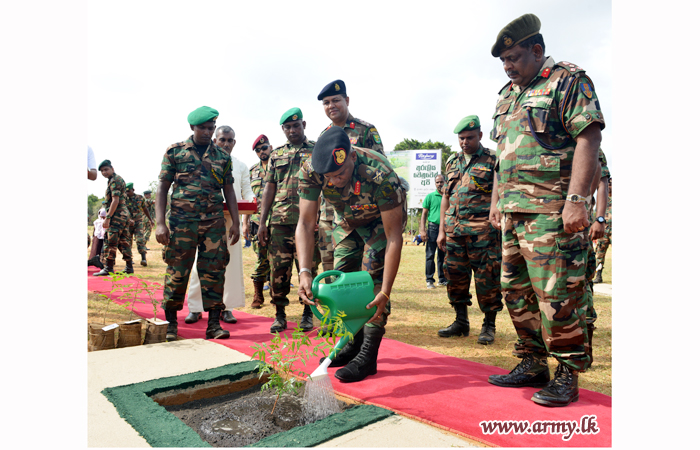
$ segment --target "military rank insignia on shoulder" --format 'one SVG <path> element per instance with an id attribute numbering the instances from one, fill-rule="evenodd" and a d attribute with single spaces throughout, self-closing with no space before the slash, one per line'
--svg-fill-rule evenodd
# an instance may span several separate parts
<path id="1" fill-rule="evenodd" d="M 384 174 L 381 170 L 377 170 L 372 179 L 374 183 L 379 184 L 381 184 L 384 178 Z"/>
<path id="2" fill-rule="evenodd" d="M 572 63 L 567 62 L 565 61 L 561 61 L 563 62 L 556 63 L 556 65 L 565 69 L 571 73 L 583 72 L 585 70 L 580 67 Z"/>
<path id="3" fill-rule="evenodd" d="M 179 142 L 178 142 L 169 146 L 166 151 L 171 149 L 184 147 L 185 146 L 185 142 L 183 141 Z"/>

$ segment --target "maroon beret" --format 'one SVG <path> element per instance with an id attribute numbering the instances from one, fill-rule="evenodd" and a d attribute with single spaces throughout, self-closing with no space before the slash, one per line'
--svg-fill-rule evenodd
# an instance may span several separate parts
<path id="1" fill-rule="evenodd" d="M 257 137 L 252 147 L 253 151 L 257 145 L 262 144 L 266 142 L 269 144 L 269 139 L 263 134 L 261 134 L 261 135 Z"/>

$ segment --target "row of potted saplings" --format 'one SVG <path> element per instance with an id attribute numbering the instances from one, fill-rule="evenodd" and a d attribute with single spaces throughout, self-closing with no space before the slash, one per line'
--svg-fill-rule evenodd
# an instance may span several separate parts
<path id="1" fill-rule="evenodd" d="M 118 333 L 116 348 L 126 347 L 165 342 L 168 322 L 156 318 L 158 303 L 154 294 L 163 287 L 159 283 L 146 281 L 133 274 L 127 274 L 123 272 L 117 272 L 106 277 L 112 282 L 110 294 L 100 293 L 99 297 L 104 299 L 103 318 L 102 323 L 88 323 L 88 330 L 89 337 L 88 346 L 88 351 L 94 351 L 115 348 L 115 337 Z M 119 298 L 124 300 L 123 306 L 131 310 L 130 319 L 134 316 L 133 308 L 136 302 L 147 303 L 142 297 L 145 293 L 153 306 L 153 318 L 131 320 L 121 323 L 106 324 L 106 318 L 108 307 L 119 292 Z M 142 342 L 142 327 L 145 323 L 147 329 Z M 126 278 L 130 279 L 124 283 L 119 283 Z"/>

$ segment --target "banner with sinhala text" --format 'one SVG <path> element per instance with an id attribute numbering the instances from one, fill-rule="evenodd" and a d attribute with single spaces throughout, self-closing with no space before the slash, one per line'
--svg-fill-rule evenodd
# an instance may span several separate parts
<path id="1" fill-rule="evenodd" d="M 391 151 L 387 153 L 387 157 L 392 165 L 396 173 L 408 181 L 410 185 L 410 189 L 408 193 L 408 208 L 422 208 L 422 203 L 424 198 L 436 189 L 435 184 L 435 177 L 440 174 L 442 158 L 442 149 L 429 150 L 417 150 Z"/>

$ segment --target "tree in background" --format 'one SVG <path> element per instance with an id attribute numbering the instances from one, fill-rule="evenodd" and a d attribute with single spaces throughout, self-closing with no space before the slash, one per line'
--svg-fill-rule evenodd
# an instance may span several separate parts
<path id="1" fill-rule="evenodd" d="M 451 149 L 451 146 L 438 141 L 434 142 L 431 139 L 426 142 L 421 142 L 417 140 L 405 138 L 405 139 L 396 145 L 393 151 L 420 150 L 441 149 L 442 151 L 441 173 L 444 173 L 446 162 L 450 156 L 454 153 Z"/>
<path id="2" fill-rule="evenodd" d="M 99 210 L 102 206 L 102 201 L 103 203 L 104 198 L 99 198 L 92 194 L 88 194 L 88 225 L 92 225 L 94 221 L 97 217 Z"/>

